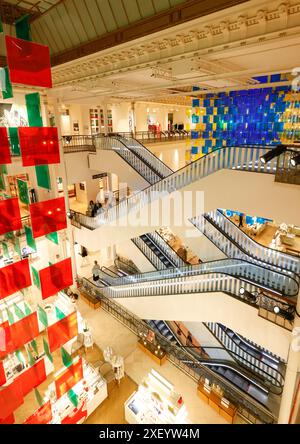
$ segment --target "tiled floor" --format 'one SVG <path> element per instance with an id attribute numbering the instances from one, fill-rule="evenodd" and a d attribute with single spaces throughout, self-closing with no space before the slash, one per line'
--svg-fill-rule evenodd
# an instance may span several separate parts
<path id="1" fill-rule="evenodd" d="M 109 314 L 102 309 L 92 310 L 84 301 L 78 300 L 78 307 L 84 317 L 88 322 L 93 334 L 96 344 L 102 349 L 109 345 L 119 354 L 123 356 L 125 360 L 125 371 L 130 378 L 137 384 L 141 382 L 144 376 L 153 368 L 159 372 L 175 385 L 175 389 L 182 394 L 189 414 L 189 419 L 191 423 L 204 424 L 224 424 L 227 422 L 221 417 L 210 407 L 197 396 L 197 384 L 168 361 L 161 367 L 139 349 L 137 347 L 137 337 L 129 330 Z M 98 420 L 97 411 L 89 421 Z M 124 388 L 125 392 L 128 389 Z"/>

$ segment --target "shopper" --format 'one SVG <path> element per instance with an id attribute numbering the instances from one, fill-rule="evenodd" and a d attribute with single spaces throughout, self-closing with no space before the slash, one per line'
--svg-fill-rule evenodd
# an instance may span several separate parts
<path id="1" fill-rule="evenodd" d="M 95 204 L 93 200 L 92 199 L 89 203 L 88 210 L 88 214 L 92 217 L 96 216 L 95 215 Z"/>
<path id="2" fill-rule="evenodd" d="M 243 227 L 243 217 L 244 217 L 243 213 L 240 213 L 239 216 L 239 227 Z"/>
<path id="3" fill-rule="evenodd" d="M 101 273 L 101 269 L 97 261 L 95 259 L 94 264 L 94 265 L 92 269 L 93 281 L 96 282 L 98 281 Z"/>
<path id="4" fill-rule="evenodd" d="M 81 251 L 80 255 L 82 256 L 82 261 L 81 266 L 89 265 L 88 254 L 88 252 L 86 248 L 87 247 L 81 246 Z"/>

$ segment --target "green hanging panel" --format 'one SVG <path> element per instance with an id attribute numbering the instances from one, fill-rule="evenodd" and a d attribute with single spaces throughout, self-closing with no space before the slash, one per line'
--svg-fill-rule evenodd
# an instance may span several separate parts
<path id="1" fill-rule="evenodd" d="M 20 257 L 21 258 L 22 256 L 21 251 L 20 242 L 18 237 L 15 237 L 14 249 Z"/>
<path id="2" fill-rule="evenodd" d="M 31 267 L 32 274 L 33 278 L 33 281 L 34 285 L 40 289 L 41 288 L 40 285 L 40 280 L 38 271 L 32 266 Z"/>
<path id="3" fill-rule="evenodd" d="M 43 125 L 42 115 L 41 114 L 40 97 L 39 93 L 33 93 L 29 94 L 26 94 L 25 97 L 28 120 L 29 126 L 36 127 L 42 127 Z"/>
<path id="4" fill-rule="evenodd" d="M 35 364 L 35 360 L 29 348 L 27 346 L 26 348 L 28 359 L 28 361 L 31 367 L 32 366 Z"/>
<path id="5" fill-rule="evenodd" d="M 36 399 L 39 406 L 40 407 L 42 407 L 44 404 L 44 400 L 39 391 L 37 391 L 39 390 L 35 388 L 34 390 Z"/>
<path id="6" fill-rule="evenodd" d="M 66 317 L 64 313 L 57 307 L 55 305 L 55 310 L 57 319 L 60 320 L 64 318 L 65 317 Z"/>
<path id="7" fill-rule="evenodd" d="M 16 352 L 15 353 L 17 358 L 21 364 L 25 364 L 25 360 L 23 355 L 21 351 L 22 350 L 16 350 Z"/>
<path id="8" fill-rule="evenodd" d="M 50 233 L 44 236 L 47 238 L 47 239 L 58 245 L 59 241 L 58 240 L 58 233 L 56 232 L 52 232 L 54 233 Z"/>
<path id="9" fill-rule="evenodd" d="M 25 302 L 24 304 L 25 308 L 25 312 L 26 316 L 30 315 L 32 313 L 30 308 L 28 304 Z"/>
<path id="10" fill-rule="evenodd" d="M 3 164 L 1 165 L 0 166 L 0 170 L 1 174 L 8 174 L 7 165 Z"/>
<path id="11" fill-rule="evenodd" d="M 27 14 L 16 20 L 15 23 L 16 34 L 17 38 L 24 39 L 22 40 L 32 41 L 30 26 L 29 20 L 30 16 Z"/>
<path id="12" fill-rule="evenodd" d="M 50 361 L 52 364 L 53 362 L 53 358 L 49 348 L 49 345 L 46 339 L 44 338 L 43 337 L 43 342 L 44 350 L 46 355 Z"/>
<path id="13" fill-rule="evenodd" d="M 37 250 L 35 239 L 33 237 L 32 229 L 29 227 L 25 225 L 24 227 L 25 229 L 25 233 L 27 245 L 31 248 L 36 252 Z"/>
<path id="14" fill-rule="evenodd" d="M 20 319 L 24 318 L 25 316 L 25 314 L 15 302 L 13 305 L 16 316 Z"/>
<path id="15" fill-rule="evenodd" d="M 14 322 L 14 317 L 12 313 L 8 307 L 6 307 L 7 317 L 10 325 L 12 325 Z"/>
<path id="16" fill-rule="evenodd" d="M 68 396 L 73 405 L 76 407 L 78 406 L 78 397 L 76 393 L 71 389 L 67 392 L 68 394 Z"/>
<path id="17" fill-rule="evenodd" d="M 13 90 L 12 85 L 10 81 L 9 72 L 8 67 L 3 67 L 5 68 L 0 68 L 1 70 L 1 82 L 0 82 L 2 86 L 1 85 L 2 95 L 3 99 L 8 99 L 13 98 Z"/>
<path id="18" fill-rule="evenodd" d="M 7 233 L 6 233 L 4 237 L 5 237 L 5 240 L 11 240 L 13 241 L 15 237 L 14 232 L 12 231 Z"/>
<path id="19" fill-rule="evenodd" d="M 64 367 L 69 367 L 73 362 L 71 355 L 62 347 L 61 348 L 61 353 L 63 364 L 66 366 Z"/>
<path id="20" fill-rule="evenodd" d="M 10 144 L 13 155 L 18 156 L 22 155 L 21 154 L 19 140 L 18 132 L 18 128 L 16 127 L 9 127 L 8 129 L 10 141 Z"/>
<path id="21" fill-rule="evenodd" d="M 9 252 L 8 245 L 4 242 L 0 243 L 2 244 L 3 255 L 7 258 L 11 257 L 9 256 Z"/>
<path id="22" fill-rule="evenodd" d="M 3 174 L 0 174 L 0 190 L 4 190 L 6 189 L 5 184 L 5 182 Z"/>
<path id="23" fill-rule="evenodd" d="M 17 179 L 17 184 L 18 188 L 19 198 L 21 202 L 27 205 L 29 205 L 30 202 L 29 197 L 28 186 L 26 181 L 19 179 Z"/>
<path id="24" fill-rule="evenodd" d="M 49 169 L 48 165 L 36 165 L 35 168 L 37 180 L 38 187 L 39 186 L 48 190 L 51 190 L 51 183 Z"/>
<path id="25" fill-rule="evenodd" d="M 30 343 L 33 349 L 37 355 L 39 355 L 37 342 L 36 341 L 34 338 Z"/>
<path id="26" fill-rule="evenodd" d="M 2 21 L 0 16 L 0 33 L 4 32 L 3 31 L 3 26 Z"/>

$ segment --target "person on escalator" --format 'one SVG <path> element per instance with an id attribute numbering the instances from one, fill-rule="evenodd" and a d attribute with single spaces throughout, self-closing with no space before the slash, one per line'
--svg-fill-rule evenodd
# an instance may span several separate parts
<path id="1" fill-rule="evenodd" d="M 101 269 L 97 261 L 95 259 L 94 264 L 94 265 L 92 269 L 93 281 L 96 282 L 99 280 L 99 277 L 101 273 Z"/>
<path id="2" fill-rule="evenodd" d="M 239 216 L 239 227 L 243 227 L 243 217 L 244 217 L 243 213 L 240 213 Z"/>

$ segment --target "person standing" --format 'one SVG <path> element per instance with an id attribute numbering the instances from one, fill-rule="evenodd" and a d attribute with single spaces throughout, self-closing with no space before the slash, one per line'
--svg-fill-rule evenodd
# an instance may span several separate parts
<path id="1" fill-rule="evenodd" d="M 243 217 L 244 217 L 243 213 L 240 213 L 239 216 L 239 227 L 243 227 Z"/>
<path id="2" fill-rule="evenodd" d="M 82 267 L 89 264 L 88 256 L 88 252 L 86 248 L 87 247 L 81 246 L 81 251 L 82 261 L 81 265 Z"/>
<path id="3" fill-rule="evenodd" d="M 99 278 L 101 274 L 101 269 L 97 261 L 95 259 L 94 264 L 94 265 L 92 269 L 93 281 L 95 282 L 99 281 Z"/>

